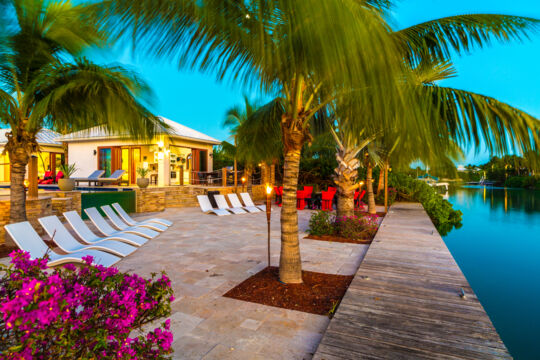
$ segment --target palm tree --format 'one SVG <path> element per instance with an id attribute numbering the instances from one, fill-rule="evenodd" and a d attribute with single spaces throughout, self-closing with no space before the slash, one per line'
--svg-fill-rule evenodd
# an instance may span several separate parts
<path id="1" fill-rule="evenodd" d="M 242 106 L 235 106 L 227 110 L 225 118 L 223 122 L 223 126 L 229 128 L 231 135 L 234 140 L 234 148 L 226 146 L 229 150 L 234 150 L 234 154 L 232 154 L 234 158 L 234 186 L 237 187 L 237 161 L 240 157 L 244 162 L 244 168 L 248 183 L 248 192 L 251 192 L 251 174 L 254 164 L 259 163 L 250 156 L 257 153 L 257 147 L 244 147 L 241 152 L 239 149 L 238 136 L 239 128 L 246 122 L 249 117 L 253 115 L 259 106 L 257 102 L 251 102 L 247 95 L 244 95 L 244 102 Z"/>
<path id="2" fill-rule="evenodd" d="M 108 34 L 92 21 L 93 7 L 85 5 L 74 5 L 70 2 L 35 0 L 10 0 L 3 2 L 4 17 L 1 24 L 3 32 L 0 42 L 0 121 L 11 127 L 5 149 L 9 156 L 11 167 L 11 185 L 10 218 L 13 223 L 26 220 L 26 195 L 23 182 L 30 154 L 37 151 L 36 133 L 45 126 L 57 129 L 80 129 L 102 124 L 109 130 L 140 138 L 150 138 L 161 124 L 135 97 L 140 96 L 149 99 L 150 91 L 144 82 L 121 67 L 98 66 L 78 57 L 86 48 L 104 45 Z"/>
<path id="3" fill-rule="evenodd" d="M 469 16 L 448 18 L 419 25 L 389 36 L 389 29 L 383 19 L 391 0 L 332 0 L 318 1 L 256 0 L 247 2 L 228 0 L 181 0 L 173 2 L 165 0 L 117 0 L 105 2 L 106 11 L 113 14 L 111 22 L 115 25 L 127 24 L 135 44 L 153 54 L 178 59 L 181 65 L 217 73 L 218 78 L 238 81 L 247 84 L 259 83 L 263 90 L 276 95 L 277 100 L 272 103 L 282 110 L 280 121 L 282 131 L 284 163 L 284 190 L 282 214 L 282 242 L 280 264 L 280 280 L 286 283 L 302 282 L 295 194 L 297 183 L 300 154 L 303 144 L 310 141 L 309 120 L 318 111 L 340 96 L 351 95 L 361 104 L 363 117 L 387 122 L 394 119 L 398 105 L 406 105 L 408 95 L 396 81 L 404 76 L 402 69 L 402 57 L 395 48 L 396 42 L 406 49 L 411 62 L 416 61 L 419 48 L 427 48 L 430 56 L 447 56 L 451 47 L 460 52 L 488 42 L 492 38 L 521 38 L 536 22 L 532 19 L 504 16 Z M 416 107 L 404 106 L 402 112 L 415 111 Z M 363 96 L 368 87 L 370 96 Z"/>

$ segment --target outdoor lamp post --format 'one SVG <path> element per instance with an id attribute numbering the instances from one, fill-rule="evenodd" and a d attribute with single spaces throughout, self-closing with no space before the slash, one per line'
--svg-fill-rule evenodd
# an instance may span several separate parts
<path id="1" fill-rule="evenodd" d="M 242 192 L 245 192 L 245 186 L 246 178 L 244 175 L 241 179 L 242 185 Z"/>
<path id="2" fill-rule="evenodd" d="M 267 232 L 268 234 L 267 239 L 268 255 L 267 253 L 268 259 L 268 266 L 269 268 L 271 264 L 270 245 L 270 235 L 271 227 L 270 229 L 271 219 L 271 202 L 272 186 L 268 184 L 266 186 L 266 205 L 267 227 Z"/>

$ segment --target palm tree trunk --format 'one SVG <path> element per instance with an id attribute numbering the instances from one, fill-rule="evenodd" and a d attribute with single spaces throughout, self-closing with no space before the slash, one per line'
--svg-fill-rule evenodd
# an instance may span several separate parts
<path id="1" fill-rule="evenodd" d="M 377 190 L 376 195 L 380 195 L 378 194 L 383 190 L 384 186 L 384 175 L 383 177 L 384 171 L 384 166 L 379 166 L 380 171 L 379 174 Z"/>
<path id="2" fill-rule="evenodd" d="M 356 157 L 356 149 L 350 149 L 344 148 L 338 150 L 336 154 L 336 158 L 338 162 L 338 166 L 335 170 L 334 181 L 337 187 L 337 217 L 350 216 L 354 215 L 354 192 L 357 187 L 356 180 L 358 173 L 359 160 Z"/>
<path id="3" fill-rule="evenodd" d="M 368 161 L 367 167 L 366 186 L 367 193 L 368 199 L 368 212 L 371 214 L 376 214 L 376 209 L 375 198 L 373 188 L 372 178 L 373 168 L 372 164 Z"/>
<path id="4" fill-rule="evenodd" d="M 29 156 L 25 147 L 18 144 L 9 144 L 7 147 L 9 148 L 8 153 L 10 161 L 10 222 L 15 223 L 25 221 L 27 220 L 26 211 L 26 194 L 24 182 L 26 171 L 26 167 L 29 161 Z M 17 247 L 16 244 L 6 237 L 6 245 L 9 247 Z"/>

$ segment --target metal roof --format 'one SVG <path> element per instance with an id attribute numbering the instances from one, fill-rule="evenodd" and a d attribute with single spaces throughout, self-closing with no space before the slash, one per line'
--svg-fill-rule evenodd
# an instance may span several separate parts
<path id="1" fill-rule="evenodd" d="M 62 134 L 56 132 L 49 129 L 41 129 L 37 134 L 37 141 L 39 145 L 57 146 L 61 146 L 63 144 L 56 139 Z M 7 143 L 6 133 L 12 130 L 9 128 L 0 129 L 0 145 Z"/>
<path id="2" fill-rule="evenodd" d="M 179 138 L 214 144 L 220 144 L 220 141 L 207 135 L 171 120 L 163 117 L 159 118 L 170 127 L 169 132 L 170 136 L 174 138 Z M 118 138 L 122 137 L 122 134 L 111 134 L 102 126 L 98 126 L 75 132 L 61 136 L 56 139 L 58 141 L 70 142 L 86 140 L 91 140 L 113 138 Z"/>

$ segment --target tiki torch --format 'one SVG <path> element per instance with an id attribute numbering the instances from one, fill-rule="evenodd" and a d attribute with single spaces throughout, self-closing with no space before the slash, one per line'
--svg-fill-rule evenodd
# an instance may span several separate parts
<path id="1" fill-rule="evenodd" d="M 271 213 L 271 200 L 272 188 L 273 187 L 268 184 L 266 186 L 266 205 L 267 225 L 267 229 L 268 235 L 267 239 L 268 251 L 268 266 L 269 268 L 271 264 L 270 245 L 270 235 Z"/>
<path id="2" fill-rule="evenodd" d="M 242 185 L 242 192 L 245 192 L 245 187 L 246 177 L 243 176 L 241 179 Z"/>

